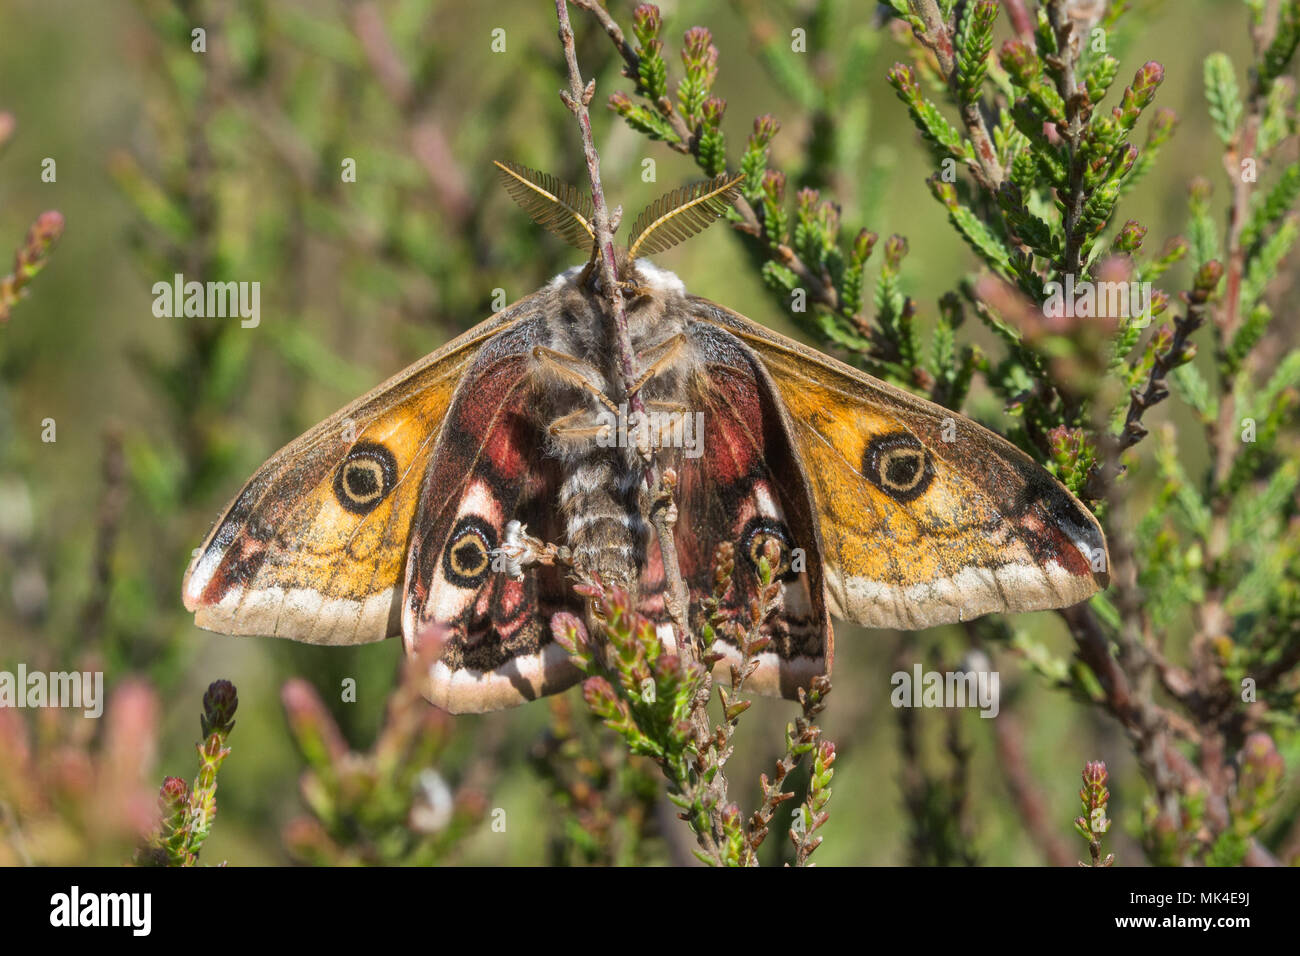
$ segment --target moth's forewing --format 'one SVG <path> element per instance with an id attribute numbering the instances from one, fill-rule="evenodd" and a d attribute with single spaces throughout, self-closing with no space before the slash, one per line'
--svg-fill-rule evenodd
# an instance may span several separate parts
<path id="1" fill-rule="evenodd" d="M 464 371 L 484 343 L 535 311 L 527 298 L 477 326 L 377 387 L 281 449 L 255 473 L 216 523 L 186 571 L 182 599 L 200 627 L 231 634 L 261 634 L 320 644 L 352 644 L 379 640 L 398 633 L 407 544 L 422 481 L 454 392 Z"/>

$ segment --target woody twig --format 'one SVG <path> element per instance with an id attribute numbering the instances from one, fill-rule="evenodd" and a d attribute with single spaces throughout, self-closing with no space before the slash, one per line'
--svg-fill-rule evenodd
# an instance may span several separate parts
<path id="1" fill-rule="evenodd" d="M 577 61 L 574 37 L 568 14 L 567 0 L 555 0 L 560 34 L 568 70 L 569 89 L 561 92 L 561 99 L 578 120 L 592 192 L 593 216 L 592 226 L 595 234 L 596 258 L 600 278 L 609 303 L 614 327 L 620 373 L 625 391 L 629 394 L 629 410 L 644 413 L 643 399 L 631 389 L 638 377 L 636 358 L 633 353 L 621 287 L 618 282 L 613 221 L 603 192 L 598 154 L 594 142 L 589 106 L 595 92 L 595 80 L 584 84 Z"/>
<path id="2" fill-rule="evenodd" d="M 592 225 L 595 236 L 595 256 L 601 283 L 609 304 L 614 330 L 620 375 L 631 413 L 642 417 L 645 413 L 643 398 L 633 386 L 638 379 L 639 371 L 632 345 L 619 276 L 613 234 L 615 226 L 614 218 L 621 213 L 621 209 L 611 213 L 603 191 L 598 153 L 595 146 L 589 107 L 595 92 L 594 79 L 584 84 L 576 57 L 575 40 L 568 13 L 567 0 L 556 0 L 557 20 L 568 71 L 569 89 L 561 92 L 561 99 L 578 120 L 592 193 Z M 649 484 L 655 491 L 649 499 L 649 522 L 656 530 L 661 550 L 668 589 L 668 606 L 677 631 L 679 652 L 693 659 L 697 657 L 687 625 L 685 585 L 677 565 L 673 532 L 676 510 L 672 495 L 675 482 L 669 475 L 658 476 L 652 464 Z"/>
<path id="3" fill-rule="evenodd" d="M 595 93 L 594 80 L 584 84 L 578 64 L 566 0 L 556 0 L 557 19 L 568 70 L 569 89 L 561 92 L 561 99 L 578 120 L 592 192 L 595 257 L 602 288 L 609 304 L 620 375 L 632 414 L 645 415 L 644 402 L 633 386 L 639 376 L 619 281 L 613 235 L 617 211 L 611 214 L 604 195 L 588 106 Z M 688 592 L 678 565 L 674 532 L 677 511 L 673 495 L 677 475 L 670 469 L 659 475 L 649 449 L 645 450 L 649 465 L 647 473 L 649 493 L 642 496 L 644 516 L 655 529 L 662 556 L 669 613 L 677 633 L 676 649 L 685 670 L 693 669 L 703 656 L 688 626 Z M 707 820 L 698 821 L 697 832 L 705 857 L 715 864 L 723 863 L 726 823 L 724 819 L 726 784 L 717 755 L 709 743 L 712 731 L 706 707 L 711 693 L 711 679 L 706 675 L 691 705 L 689 717 L 696 745 L 697 786 L 704 786 L 709 794 L 694 801 L 706 809 Z M 690 781 L 681 782 L 691 790 Z"/>

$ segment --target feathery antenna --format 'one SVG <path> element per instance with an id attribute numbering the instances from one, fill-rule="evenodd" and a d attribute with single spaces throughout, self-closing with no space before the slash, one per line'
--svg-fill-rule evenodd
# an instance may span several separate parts
<path id="1" fill-rule="evenodd" d="M 646 207 L 632 225 L 628 243 L 629 259 L 636 260 L 638 253 L 652 254 L 664 251 L 705 229 L 725 213 L 737 197 L 744 174 L 729 175 L 723 173 L 706 182 L 674 190 Z"/>
<path id="2" fill-rule="evenodd" d="M 560 182 L 553 176 L 515 163 L 494 161 L 506 190 L 534 221 L 570 244 L 589 253 L 595 238 L 592 225 L 593 207 L 591 199 L 575 187 Z"/>

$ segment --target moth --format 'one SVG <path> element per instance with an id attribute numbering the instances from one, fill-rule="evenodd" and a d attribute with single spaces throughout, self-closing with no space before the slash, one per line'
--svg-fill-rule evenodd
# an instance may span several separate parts
<path id="1" fill-rule="evenodd" d="M 735 545 L 735 573 L 718 613 L 739 620 L 758 593 L 758 558 L 775 541 L 782 600 L 765 628 L 772 639 L 750 681 L 757 691 L 790 697 L 833 664 L 832 616 L 874 628 L 920 629 L 1000 611 L 1018 612 L 1074 605 L 1107 585 L 1105 540 L 1097 520 L 1055 478 L 1012 444 L 968 419 L 876 379 L 686 290 L 680 279 L 646 259 L 701 231 L 729 207 L 741 180 L 724 176 L 662 197 L 636 218 L 618 269 L 639 376 L 628 389 L 620 376 L 606 296 L 592 263 L 570 269 L 382 384 L 281 449 L 255 473 L 219 518 L 185 574 L 182 599 L 200 627 L 232 634 L 262 634 L 319 644 L 350 645 L 401 635 L 409 653 L 434 626 L 445 643 L 423 690 L 430 701 L 455 713 L 493 711 L 564 690 L 580 677 L 548 626 L 557 611 L 585 612 L 559 566 L 519 568 L 499 559 L 523 533 L 565 545 L 589 572 L 628 589 L 665 642 L 673 642 L 658 538 L 642 519 L 648 465 L 636 442 L 610 441 L 614 413 L 638 393 L 651 422 L 701 422 L 696 448 L 658 441 L 655 464 L 678 472 L 676 549 L 697 625 L 719 544 Z M 536 221 L 585 252 L 594 249 L 591 198 L 543 173 L 498 162 L 505 186 Z M 720 637 L 721 667 L 740 651 Z"/>

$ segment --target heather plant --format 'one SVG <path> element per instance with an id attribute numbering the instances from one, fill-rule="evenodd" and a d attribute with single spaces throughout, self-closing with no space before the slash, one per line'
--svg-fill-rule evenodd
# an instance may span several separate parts
<path id="1" fill-rule="evenodd" d="M 219 770 L 231 751 L 226 744 L 235 723 L 233 718 L 238 706 L 237 690 L 229 681 L 219 680 L 210 685 L 204 695 L 201 719 L 201 740 L 195 745 L 200 765 L 192 787 L 182 778 L 171 776 L 165 778 L 157 796 L 160 819 L 155 834 L 137 854 L 136 860 L 143 865 L 176 866 L 184 867 L 197 865 L 201 851 L 213 827 L 217 812 L 216 796 Z"/>
<path id="2" fill-rule="evenodd" d="M 13 306 L 29 292 L 26 287 L 44 267 L 48 259 L 51 248 L 61 235 L 64 227 L 63 217 L 57 212 L 51 211 L 42 214 L 29 229 L 24 241 L 15 254 L 13 271 L 0 280 L 0 322 L 8 322 Z"/>
<path id="3" fill-rule="evenodd" d="M 540 778 L 547 784 L 548 802 L 554 806 L 559 823 L 548 836 L 547 862 L 551 865 L 640 865 L 662 859 L 666 841 L 660 833 L 660 779 L 652 758 L 633 753 L 590 708 L 577 707 L 569 695 L 557 695 L 548 700 L 550 719 L 546 730 L 535 743 L 528 757 Z"/>
<path id="4" fill-rule="evenodd" d="M 1110 828 L 1111 822 L 1107 815 L 1109 792 L 1106 786 L 1108 775 L 1104 762 L 1089 762 L 1085 766 L 1082 776 L 1084 786 L 1079 790 L 1083 814 L 1075 820 L 1075 829 L 1089 844 L 1091 863 L 1080 863 L 1081 866 L 1100 867 L 1111 867 L 1114 862 L 1114 853 L 1101 857 L 1102 837 Z"/>
<path id="5" fill-rule="evenodd" d="M 298 789 L 309 814 L 295 818 L 285 826 L 282 837 L 292 856 L 301 861 L 318 865 L 429 865 L 446 860 L 459 843 L 484 820 L 488 810 L 483 790 L 492 772 L 488 759 L 470 768 L 466 779 L 454 790 L 440 771 L 439 762 L 451 739 L 452 718 L 423 701 L 419 691 L 436 645 L 432 644 L 404 666 L 401 683 L 387 699 L 385 718 L 372 747 L 362 754 L 351 750 L 314 688 L 302 679 L 286 682 L 280 693 L 289 729 L 305 765 Z M 503 826 L 499 810 L 492 824 Z"/>
<path id="6" fill-rule="evenodd" d="M 697 646 L 682 653 L 666 652 L 651 622 L 636 612 L 625 591 L 607 590 L 590 578 L 577 588 L 595 604 L 600 634 L 593 636 L 576 616 L 563 611 L 551 620 L 555 637 L 584 675 L 583 697 L 590 711 L 621 737 L 632 755 L 653 759 L 669 782 L 670 798 L 698 837 L 697 857 L 712 866 L 756 865 L 776 808 L 796 795 L 783 789 L 787 777 L 806 755 L 811 765 L 808 793 L 795 812 L 789 831 L 797 865 L 804 865 L 823 838 L 815 833 L 827 822 L 835 749 L 815 722 L 831 689 L 829 678 L 817 677 L 809 689 L 800 691 L 801 716 L 787 726 L 785 750 L 770 779 L 765 773 L 760 780 L 760 804 L 746 819 L 738 803 L 729 799 L 725 765 L 735 749 L 734 737 L 740 717 L 753 703 L 744 693 L 744 682 L 758 666 L 757 657 L 771 641 L 758 630 L 778 600 L 779 584 L 774 584 L 773 567 L 778 557 L 775 542 L 769 542 L 759 564 L 760 599 L 751 612 L 748 631 L 716 617 L 716 607 L 730 584 L 735 559 L 730 544 L 720 547 L 714 563 L 713 621 L 687 638 Z M 728 683 L 717 688 L 723 720 L 712 722 L 706 709 L 713 691 L 711 669 L 720 657 L 711 651 L 716 627 L 730 627 L 743 659 L 730 665 Z"/>
<path id="7" fill-rule="evenodd" d="M 24 241 L 15 254 L 13 271 L 0 279 L 0 324 L 8 322 L 13 308 L 22 297 L 28 294 L 27 286 L 44 267 L 48 260 L 51 248 L 62 235 L 64 224 L 63 216 L 58 211 L 47 211 L 39 216 L 29 229 Z M 12 113 L 0 111 L 0 157 L 4 154 L 6 147 L 14 134 L 17 123 Z"/>

